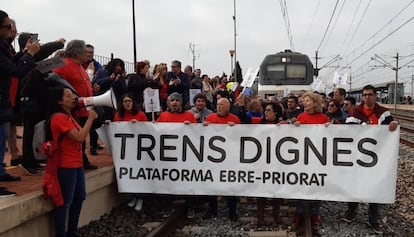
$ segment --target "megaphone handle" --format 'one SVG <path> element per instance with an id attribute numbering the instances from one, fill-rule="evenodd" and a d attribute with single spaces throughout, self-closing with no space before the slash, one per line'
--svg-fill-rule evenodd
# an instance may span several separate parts
<path id="1" fill-rule="evenodd" d="M 153 123 L 155 121 L 155 117 L 153 109 L 151 113 L 152 119 Z"/>

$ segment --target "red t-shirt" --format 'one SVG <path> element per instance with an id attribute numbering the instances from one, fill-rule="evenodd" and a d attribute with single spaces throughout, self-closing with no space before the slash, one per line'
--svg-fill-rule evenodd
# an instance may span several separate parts
<path id="1" fill-rule="evenodd" d="M 146 116 L 144 112 L 140 111 L 138 111 L 138 113 L 134 115 L 129 111 L 126 111 L 123 118 L 121 118 L 119 112 L 116 112 L 114 116 L 114 121 L 130 121 L 134 119 L 138 121 L 148 121 Z"/>
<path id="2" fill-rule="evenodd" d="M 68 81 L 68 82 L 76 91 L 80 97 L 89 97 L 93 95 L 91 82 L 88 75 L 81 65 L 75 62 L 68 58 L 65 58 L 66 65 L 59 68 L 53 70 L 53 72 L 57 73 L 59 76 Z M 85 108 L 76 111 L 76 116 L 81 117 L 87 117 L 89 113 Z"/>
<path id="3" fill-rule="evenodd" d="M 213 113 L 209 115 L 208 115 L 205 121 L 208 122 L 218 124 L 228 124 L 228 122 L 233 122 L 236 124 L 240 124 L 240 119 L 236 116 L 233 114 L 229 113 L 227 116 L 223 117 L 218 116 L 218 114 L 217 113 Z"/>
<path id="4" fill-rule="evenodd" d="M 193 114 L 189 111 L 185 111 L 182 113 L 172 113 L 168 111 L 166 111 L 161 113 L 157 120 L 157 122 L 180 122 L 189 121 L 192 123 L 197 123 L 195 118 Z"/>
<path id="5" fill-rule="evenodd" d="M 322 113 L 316 113 L 310 114 L 306 112 L 302 112 L 297 118 L 298 121 L 302 124 L 324 124 L 330 121 L 326 114 Z"/>
<path id="6" fill-rule="evenodd" d="M 367 123 L 369 124 L 373 124 L 377 125 L 378 123 L 378 119 L 374 112 L 374 108 L 370 109 L 371 108 L 367 108 L 364 106 L 362 106 L 362 110 L 363 112 L 367 117 Z"/>
<path id="7" fill-rule="evenodd" d="M 57 141 L 59 147 L 57 157 L 60 158 L 59 162 L 58 167 L 69 168 L 78 168 L 83 166 L 82 157 L 82 142 L 75 141 L 67 136 L 66 133 L 71 130 L 74 129 L 80 130 L 81 128 L 74 118 L 70 115 L 62 113 L 58 113 L 53 116 L 51 123 L 51 128 L 53 139 Z"/>

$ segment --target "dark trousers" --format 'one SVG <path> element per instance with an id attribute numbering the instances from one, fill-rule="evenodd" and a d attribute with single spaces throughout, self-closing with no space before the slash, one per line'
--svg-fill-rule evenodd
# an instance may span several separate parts
<path id="1" fill-rule="evenodd" d="M 26 167 L 35 168 L 38 166 L 38 162 L 34 157 L 33 148 L 33 144 L 34 128 L 36 124 L 42 120 L 42 118 L 24 117 L 23 121 L 24 125 L 23 135 L 22 148 L 22 157 L 23 155 L 22 165 Z"/>
<path id="2" fill-rule="evenodd" d="M 54 214 L 56 237 L 68 237 L 75 236 L 75 233 L 78 227 L 78 223 L 83 201 L 86 197 L 85 184 L 85 175 L 84 170 L 81 166 L 80 168 L 58 168 L 58 178 L 64 202 L 63 206 L 57 207 L 54 210 Z M 68 222 L 68 229 L 66 234 L 65 228 L 67 212 L 69 211 Z"/>
<path id="3" fill-rule="evenodd" d="M 226 197 L 229 210 L 229 215 L 236 215 L 237 197 Z M 215 196 L 210 196 L 209 198 L 208 196 L 209 202 L 209 211 L 212 213 L 217 214 L 217 197 Z"/>
<path id="4" fill-rule="evenodd" d="M 85 140 L 82 144 L 82 155 L 83 165 L 89 164 L 90 163 L 88 158 L 85 152 L 86 146 L 86 142 Z M 80 126 L 84 126 L 87 120 L 87 117 L 80 117 L 78 118 L 80 125 Z"/>
<path id="5" fill-rule="evenodd" d="M 375 203 L 369 203 L 368 218 L 369 223 L 373 224 L 377 224 L 378 223 L 379 215 L 379 204 Z M 348 205 L 348 212 L 351 214 L 355 215 L 356 211 L 358 207 L 359 203 L 351 202 L 349 202 Z"/>

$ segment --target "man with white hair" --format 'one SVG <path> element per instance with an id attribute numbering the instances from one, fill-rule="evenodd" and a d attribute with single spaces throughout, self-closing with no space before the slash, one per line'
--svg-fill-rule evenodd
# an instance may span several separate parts
<path id="1" fill-rule="evenodd" d="M 218 124 L 227 124 L 231 126 L 241 123 L 238 117 L 230 112 L 230 108 L 231 106 L 230 101 L 226 98 L 220 98 L 217 103 L 217 112 L 209 115 L 206 119 L 204 123 L 205 127 L 206 126 L 211 123 Z M 209 207 L 208 211 L 203 215 L 205 219 L 217 216 L 217 196 L 211 196 L 209 202 Z M 233 221 L 237 220 L 238 218 L 236 213 L 237 197 L 229 197 L 227 198 L 229 210 L 229 219 Z"/>

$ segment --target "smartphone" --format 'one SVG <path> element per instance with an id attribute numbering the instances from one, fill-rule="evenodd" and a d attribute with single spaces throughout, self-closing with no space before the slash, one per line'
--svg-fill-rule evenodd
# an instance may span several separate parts
<path id="1" fill-rule="evenodd" d="M 31 42 L 34 42 L 38 40 L 38 34 L 36 33 L 37 34 L 32 34 L 31 37 Z"/>

